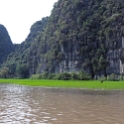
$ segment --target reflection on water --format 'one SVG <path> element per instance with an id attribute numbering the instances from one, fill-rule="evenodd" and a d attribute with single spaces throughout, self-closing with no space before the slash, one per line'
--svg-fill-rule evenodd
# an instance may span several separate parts
<path id="1" fill-rule="evenodd" d="M 14 85 L 10 85 L 0 84 L 0 124 L 124 124 L 124 91 L 91 91 L 79 89 L 70 89 L 48 88 L 34 87 L 30 87 Z"/>

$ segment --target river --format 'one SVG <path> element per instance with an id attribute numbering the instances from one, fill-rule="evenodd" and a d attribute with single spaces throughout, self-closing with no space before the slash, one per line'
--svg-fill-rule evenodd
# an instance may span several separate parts
<path id="1" fill-rule="evenodd" d="M 124 91 L 107 91 L 101 90 L 103 91 L 95 90 L 73 89 L 59 88 L 50 88 L 36 87 L 24 86 L 16 85 L 4 84 L 0 84 L 0 124 L 124 124 Z"/>

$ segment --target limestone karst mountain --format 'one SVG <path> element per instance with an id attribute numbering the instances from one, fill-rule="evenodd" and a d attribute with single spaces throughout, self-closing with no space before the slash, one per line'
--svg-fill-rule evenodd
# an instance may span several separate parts
<path id="1" fill-rule="evenodd" d="M 27 76 L 38 73 L 48 72 L 49 73 L 72 72 L 78 72 L 82 70 L 90 74 L 93 78 L 97 75 L 103 75 L 105 76 L 112 73 L 119 74 L 123 74 L 124 72 L 124 11 L 124 0 L 60 0 L 55 3 L 50 17 L 45 18 L 37 22 L 32 26 L 31 31 L 25 42 L 22 43 L 19 48 L 15 53 L 8 57 L 8 60 L 3 65 L 10 68 L 13 75 L 16 76 L 19 70 L 22 70 L 23 74 Z"/>

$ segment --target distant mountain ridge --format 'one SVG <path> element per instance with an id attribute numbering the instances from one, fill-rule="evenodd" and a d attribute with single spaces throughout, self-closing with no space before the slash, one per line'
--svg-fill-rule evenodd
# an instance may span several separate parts
<path id="1" fill-rule="evenodd" d="M 2 63 L 5 58 L 5 56 L 6 58 L 8 54 L 14 50 L 13 44 L 7 30 L 1 23 L 0 26 L 0 63 Z"/>

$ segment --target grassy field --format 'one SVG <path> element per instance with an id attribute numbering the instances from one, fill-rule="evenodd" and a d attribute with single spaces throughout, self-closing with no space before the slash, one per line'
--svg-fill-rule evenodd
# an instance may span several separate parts
<path id="1" fill-rule="evenodd" d="M 57 87 L 72 88 L 77 88 L 92 89 L 100 89 L 115 90 L 124 90 L 124 81 L 104 81 L 102 84 L 101 82 L 97 80 L 83 81 L 79 81 L 71 80 L 67 81 L 59 80 L 39 80 L 23 79 L 0 79 L 0 82 L 3 83 L 9 83 L 23 85 L 32 86 L 36 86 L 51 87 Z"/>

